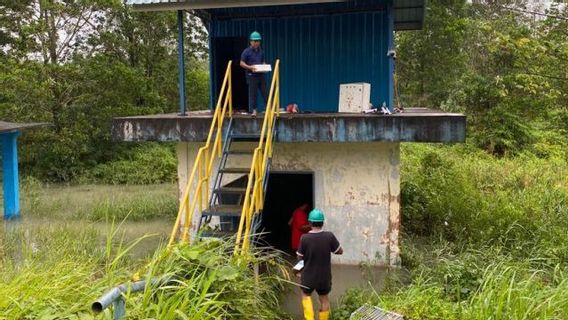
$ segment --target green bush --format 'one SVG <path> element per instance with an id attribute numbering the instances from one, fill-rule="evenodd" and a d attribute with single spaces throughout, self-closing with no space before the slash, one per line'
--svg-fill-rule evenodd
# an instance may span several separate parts
<path id="1" fill-rule="evenodd" d="M 126 158 L 113 161 L 108 163 L 100 164 L 89 170 L 81 180 L 84 182 L 107 184 L 152 184 L 177 181 L 177 162 L 173 145 L 167 145 L 155 143 L 145 143 L 140 145 Z"/>
<path id="2" fill-rule="evenodd" d="M 496 159 L 479 151 L 473 151 L 466 146 L 442 147 L 412 145 L 403 148 L 402 187 L 402 199 L 403 229 L 407 234 L 426 236 L 440 236 L 446 240 L 464 243 L 492 244 L 503 246 L 518 256 L 527 257 L 536 252 L 543 253 L 557 261 L 567 261 L 568 252 L 560 245 L 568 240 L 568 163 L 561 158 L 541 159 L 531 154 L 523 154 L 513 159 Z"/>

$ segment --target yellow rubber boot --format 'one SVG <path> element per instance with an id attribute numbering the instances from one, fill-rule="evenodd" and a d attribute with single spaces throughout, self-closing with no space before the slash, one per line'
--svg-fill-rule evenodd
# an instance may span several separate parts
<path id="1" fill-rule="evenodd" d="M 314 317 L 314 312 L 312 300 L 310 296 L 303 296 L 302 299 L 302 303 L 304 315 L 304 319 L 307 320 L 315 320 Z"/>
<path id="2" fill-rule="evenodd" d="M 319 314 L 319 320 L 328 320 L 329 318 L 329 310 L 327 311 L 320 311 Z"/>

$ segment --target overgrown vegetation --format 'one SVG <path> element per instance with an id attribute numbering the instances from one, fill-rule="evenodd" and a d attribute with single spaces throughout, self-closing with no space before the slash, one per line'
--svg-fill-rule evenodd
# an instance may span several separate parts
<path id="1" fill-rule="evenodd" d="M 0 303 L 0 319 L 94 319 L 95 315 L 90 310 L 90 305 L 107 290 L 119 284 L 130 281 L 132 274 L 145 265 L 142 259 L 133 258 L 129 252 L 143 237 L 126 244 L 119 240 L 122 231 L 110 225 L 105 238 L 101 238 L 101 232 L 92 227 L 70 228 L 62 224 L 46 224 L 33 227 L 28 225 L 0 233 L 0 296 L 4 297 Z M 157 250 L 143 275 L 146 279 L 159 278 L 159 283 L 141 293 L 126 293 L 128 319 L 250 319 L 251 314 L 258 315 L 257 319 L 282 319 L 283 315 L 278 312 L 278 294 L 281 287 L 283 264 L 278 255 L 258 250 L 247 262 L 232 259 L 231 242 L 216 241 L 198 243 L 191 246 L 181 245 L 173 248 L 169 255 L 163 250 Z M 253 263 L 264 266 L 262 273 L 256 278 L 251 267 Z M 111 310 L 106 310 L 100 319 L 112 319 Z M 102 240 L 103 245 L 95 245 Z"/>
<path id="2" fill-rule="evenodd" d="M 128 217 L 128 222 L 158 219 L 174 221 L 178 209 L 177 188 L 175 184 L 160 184 L 139 186 L 135 185 L 122 186 L 108 185 L 109 186 L 91 185 L 67 186 L 46 184 L 32 178 L 28 178 L 23 181 L 22 209 L 26 218 L 37 220 L 47 219 L 57 221 L 96 221 L 103 222 L 109 220 L 122 220 Z"/>
<path id="3" fill-rule="evenodd" d="M 401 277 L 395 270 L 390 274 L 384 291 L 354 290 L 346 295 L 335 315 L 335 319 L 347 319 L 350 312 L 366 302 L 401 313 L 412 319 L 566 319 L 568 307 L 568 252 L 565 245 L 568 239 L 568 163 L 562 159 L 541 159 L 529 152 L 510 159 L 499 159 L 467 146 L 444 147 L 440 146 L 408 145 L 403 148 L 402 189 L 403 213 L 402 266 L 411 276 Z"/>
<path id="4" fill-rule="evenodd" d="M 176 12 L 134 13 L 119 0 L 60 1 L 56 0 L 7 0 L 0 4 L 0 119 L 6 121 L 51 123 L 52 127 L 28 132 L 21 137 L 20 163 L 24 174 L 33 176 L 43 181 L 68 182 L 87 177 L 105 183 L 154 183 L 171 181 L 172 174 L 170 164 L 172 149 L 164 146 L 138 147 L 111 141 L 111 121 L 112 117 L 174 112 L 178 111 L 176 33 Z M 186 31 L 192 36 L 186 38 L 187 71 L 187 102 L 189 110 L 206 109 L 209 103 L 206 40 L 205 30 L 199 19 L 192 15 L 186 15 Z M 148 170 L 147 152 L 154 157 L 163 156 L 151 168 L 158 171 L 146 172 L 142 178 L 124 176 L 134 168 L 124 163 L 133 159 L 143 166 L 134 171 Z M 108 178 L 107 174 L 114 174 L 116 178 Z"/>
<path id="5" fill-rule="evenodd" d="M 424 30 L 416 32 L 403 32 L 398 34 L 398 51 L 397 68 L 403 103 L 408 106 L 440 107 L 445 110 L 463 112 L 467 114 L 469 142 L 496 156 L 510 156 L 518 154 L 522 150 L 529 149 L 543 158 L 551 156 L 567 156 L 568 142 L 568 58 L 568 8 L 559 2 L 548 2 L 549 7 L 546 11 L 542 9 L 543 1 L 512 0 L 508 1 L 460 1 L 435 1 L 428 3 Z"/>
<path id="6" fill-rule="evenodd" d="M 355 289 L 345 295 L 334 315 L 334 319 L 348 319 L 350 313 L 362 304 L 368 303 L 399 312 L 413 319 L 568 319 L 568 299 L 567 290 L 568 264 L 568 126 L 568 6 L 553 2 L 546 11 L 538 9 L 539 1 L 432 1 L 428 3 L 425 31 L 398 34 L 398 70 L 403 102 L 409 105 L 438 106 L 444 110 L 463 112 L 468 116 L 467 144 L 450 146 L 404 145 L 402 153 L 402 272 L 390 272 L 385 290 Z"/>
<path id="7" fill-rule="evenodd" d="M 466 113 L 468 122 L 467 143 L 459 146 L 404 145 L 402 157 L 402 273 L 390 271 L 384 290 L 353 289 L 333 311 L 333 319 L 347 319 L 353 310 L 366 302 L 404 314 L 410 319 L 568 319 L 568 73 L 568 6 L 554 2 L 544 15 L 532 13 L 539 1 L 429 1 L 424 31 L 397 33 L 397 76 L 404 106 L 425 106 Z M 0 31 L 0 119 L 18 121 L 48 121 L 55 126 L 22 136 L 22 170 L 28 177 L 26 208 L 36 218 L 54 217 L 84 223 L 85 219 L 99 222 L 114 217 L 142 220 L 175 214 L 176 193 L 175 186 L 137 186 L 147 197 L 130 196 L 118 187 L 107 187 L 116 197 L 103 196 L 84 185 L 79 200 L 44 181 L 121 184 L 161 183 L 175 180 L 175 160 L 172 146 L 154 144 L 129 146 L 110 142 L 110 118 L 117 116 L 176 111 L 177 95 L 175 64 L 175 15 L 167 13 L 131 13 L 118 1 L 66 1 L 8 1 L 0 7 L 0 20 L 6 28 Z M 0 297 L 12 297 L 0 301 L 0 318 L 51 317 L 59 318 L 92 317 L 85 307 L 106 288 L 126 280 L 140 266 L 109 241 L 101 248 L 90 244 L 100 242 L 99 232 L 89 227 L 79 233 L 66 227 L 47 227 L 0 234 L 0 290 Z M 266 290 L 278 286 L 273 273 L 267 273 L 259 290 L 254 292 L 249 270 L 223 257 L 224 243 L 179 248 L 167 259 L 154 258 L 154 274 L 164 273 L 179 281 L 174 285 L 130 297 L 129 313 L 138 318 L 190 317 L 203 309 L 208 317 L 250 318 L 250 314 L 276 319 L 274 296 Z M 186 26 L 196 38 L 187 38 L 189 107 L 197 110 L 209 103 L 203 34 L 195 17 Z M 84 21 L 92 11 L 100 20 L 92 31 L 88 25 L 73 39 L 61 39 L 54 21 Z M 258 258 L 271 261 L 272 255 Z"/>

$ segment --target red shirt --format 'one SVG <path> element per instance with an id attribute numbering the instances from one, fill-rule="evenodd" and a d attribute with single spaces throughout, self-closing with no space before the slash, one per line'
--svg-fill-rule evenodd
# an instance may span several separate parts
<path id="1" fill-rule="evenodd" d="M 304 226 L 309 224 L 307 214 L 302 208 L 298 208 L 293 212 L 292 216 L 291 233 L 292 233 L 291 238 L 291 246 L 293 250 L 297 250 L 300 244 L 300 237 L 306 232 L 302 232 L 301 228 Z"/>

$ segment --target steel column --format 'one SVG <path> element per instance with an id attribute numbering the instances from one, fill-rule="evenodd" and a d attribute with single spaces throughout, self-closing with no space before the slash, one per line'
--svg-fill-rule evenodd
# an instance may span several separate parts
<path id="1" fill-rule="evenodd" d="M 186 105 L 185 82 L 185 70 L 184 47 L 184 14 L 183 10 L 178 10 L 177 14 L 178 32 L 178 69 L 179 75 L 178 79 L 179 93 L 179 101 L 180 115 L 186 115 Z"/>
<path id="2" fill-rule="evenodd" d="M 394 71 L 395 49 L 394 38 L 395 34 L 394 25 L 394 7 L 392 2 L 390 2 L 387 7 L 387 27 L 388 55 L 388 84 L 387 103 L 388 107 L 392 112 L 394 109 Z"/>
<path id="3" fill-rule="evenodd" d="M 13 132 L 7 132 L 0 134 L 2 147 L 3 171 L 3 186 L 4 208 L 4 219 L 8 220 L 18 218 L 20 214 L 19 193 L 18 163 L 17 150 L 17 138 L 21 132 L 15 131 Z"/>

